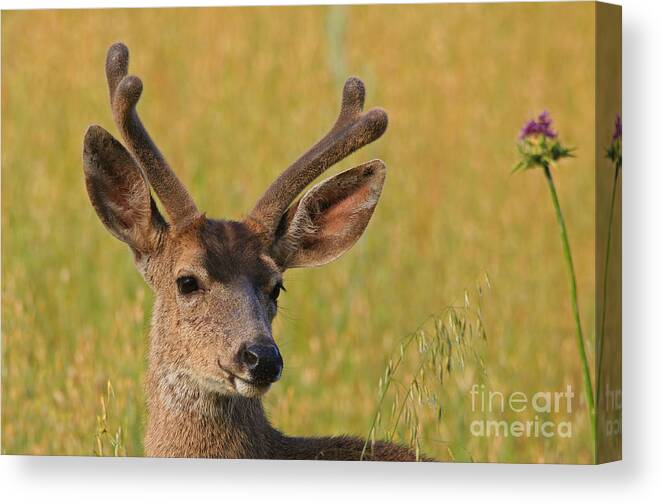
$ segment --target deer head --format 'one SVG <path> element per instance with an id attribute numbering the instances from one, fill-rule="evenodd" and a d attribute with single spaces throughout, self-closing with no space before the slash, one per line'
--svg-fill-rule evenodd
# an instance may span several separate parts
<path id="1" fill-rule="evenodd" d="M 125 146 L 100 126 L 91 126 L 85 134 L 83 158 L 87 192 L 100 220 L 113 235 L 130 246 L 138 269 L 155 294 L 152 342 L 158 365 L 191 378 L 204 390 L 247 397 L 261 396 L 282 374 L 283 362 L 270 328 L 277 311 L 278 296 L 283 289 L 283 274 L 288 268 L 319 266 L 338 258 L 356 242 L 365 229 L 381 193 L 385 177 L 385 165 L 379 160 L 370 161 L 319 183 L 296 201 L 297 196 L 326 169 L 382 135 L 387 125 L 387 114 L 379 108 L 362 113 L 366 88 L 358 78 L 349 78 L 345 83 L 340 114 L 331 131 L 278 177 L 243 221 L 213 220 L 201 212 L 155 145 L 135 111 L 143 88 L 139 78 L 128 75 L 128 48 L 119 42 L 108 49 L 106 71 L 113 116 Z M 152 188 L 168 218 L 164 218 L 151 194 Z"/>

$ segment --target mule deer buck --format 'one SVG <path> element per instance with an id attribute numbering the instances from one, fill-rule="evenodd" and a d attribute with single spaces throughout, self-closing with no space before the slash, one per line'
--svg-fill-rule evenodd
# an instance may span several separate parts
<path id="1" fill-rule="evenodd" d="M 242 221 L 212 220 L 201 213 L 146 131 L 135 109 L 142 92 L 141 79 L 128 75 L 128 48 L 119 42 L 109 48 L 105 68 L 114 120 L 127 148 L 99 126 L 90 126 L 85 135 L 83 156 L 86 185 L 92 205 L 108 230 L 131 248 L 137 268 L 156 295 L 149 341 L 149 366 L 146 386 L 148 415 L 144 453 L 148 456 L 360 460 L 365 441 L 349 436 L 309 438 L 285 436 L 269 424 L 260 398 L 282 374 L 283 361 L 270 327 L 277 310 L 278 297 L 283 288 L 283 272 L 289 268 L 320 266 L 339 257 L 356 242 L 364 231 L 378 201 L 385 178 L 385 166 L 381 160 L 372 160 L 317 184 L 296 202 L 296 197 L 326 169 L 382 135 L 387 125 L 387 115 L 381 108 L 362 112 L 365 95 L 364 85 L 357 77 L 346 80 L 339 117 L 330 132 L 279 176 Z M 366 452 L 367 459 L 413 461 L 416 457 L 410 450 L 391 443 L 377 442 Z M 161 215 L 150 190 L 157 195 L 169 221 Z"/>

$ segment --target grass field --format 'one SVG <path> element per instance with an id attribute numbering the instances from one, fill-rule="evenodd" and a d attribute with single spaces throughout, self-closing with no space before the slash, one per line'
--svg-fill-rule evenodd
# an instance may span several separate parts
<path id="1" fill-rule="evenodd" d="M 128 249 L 104 230 L 91 207 L 84 187 L 81 157 L 83 132 L 93 122 L 114 132 L 102 64 L 109 44 L 122 39 L 132 51 L 131 69 L 146 83 L 139 110 L 154 138 L 204 211 L 215 217 L 240 218 L 280 171 L 324 133 L 335 118 L 344 77 L 359 74 L 367 84 L 367 105 L 388 109 L 390 124 L 384 138 L 332 169 L 332 174 L 375 156 L 385 160 L 389 170 L 382 199 L 363 239 L 341 260 L 320 269 L 290 271 L 274 332 L 285 359 L 285 375 L 265 398 L 270 418 L 280 430 L 301 435 L 349 433 L 367 436 L 379 395 L 378 381 L 401 339 L 451 303 L 463 302 L 465 289 L 471 289 L 488 273 L 492 287 L 484 296 L 484 323 L 488 337 L 476 347 L 486 366 L 484 382 L 492 390 L 526 392 L 564 390 L 569 383 L 580 396 L 581 372 L 576 352 L 566 278 L 553 212 L 541 173 L 509 174 L 516 159 L 515 138 L 522 122 L 544 109 L 550 110 L 565 142 L 578 147 L 577 156 L 554 171 L 572 243 L 589 358 L 594 356 L 594 146 L 594 7 L 588 4 L 518 5 L 389 6 L 294 8 L 58 11 L 4 12 L 2 16 L 2 453 L 93 454 L 100 404 L 109 379 L 114 389 L 111 423 L 122 426 L 126 454 L 141 455 L 144 418 L 143 385 L 152 294 L 135 270 Z M 435 434 L 424 437 L 421 450 L 442 460 L 589 462 L 591 445 L 585 408 L 575 403 L 573 439 L 473 438 L 468 429 L 470 387 L 479 375 L 470 364 L 442 384 L 444 414 Z"/>

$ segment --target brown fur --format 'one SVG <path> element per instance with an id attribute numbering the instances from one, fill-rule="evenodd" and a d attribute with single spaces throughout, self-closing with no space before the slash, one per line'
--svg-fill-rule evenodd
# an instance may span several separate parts
<path id="1" fill-rule="evenodd" d="M 83 156 L 86 183 L 90 199 L 103 224 L 134 251 L 136 265 L 155 294 L 149 349 L 147 385 L 148 420 L 144 451 L 148 456 L 349 460 L 360 460 L 366 441 L 347 436 L 311 438 L 285 436 L 269 424 L 260 399 L 283 370 L 271 330 L 283 274 L 287 268 L 317 266 L 335 259 L 349 249 L 364 232 L 379 198 L 385 177 L 385 167 L 381 161 L 373 160 L 318 184 L 287 210 L 294 197 L 326 167 L 379 136 L 385 130 L 386 116 L 382 110 L 361 114 L 365 88 L 357 78 L 347 80 L 340 117 L 329 134 L 279 178 L 244 222 L 213 220 L 198 212 L 192 199 L 152 142 L 134 110 L 143 87 L 138 77 L 128 76 L 128 49 L 119 43 L 109 49 L 106 68 L 114 117 L 130 152 L 101 127 L 91 126 L 85 136 Z M 364 460 L 414 461 L 416 456 L 409 450 L 394 444 L 378 442 L 366 449 Z M 269 348 L 274 356 L 268 372 L 256 373 L 247 356 L 254 347 Z M 163 218 L 149 192 L 154 189 L 171 219 L 169 223 Z M 182 289 L 182 280 L 195 288 Z"/>
<path id="2" fill-rule="evenodd" d="M 359 438 L 346 436 L 332 437 L 288 437 L 271 426 L 266 417 L 261 400 L 205 392 L 182 376 L 171 382 L 164 377 L 150 372 L 148 386 L 149 418 L 145 448 L 146 455 L 168 457 L 236 458 L 306 460 L 339 460 L 356 461 L 361 459 L 365 441 Z M 369 445 L 362 460 L 395 461 L 416 461 L 415 455 L 409 449 L 390 443 L 376 442 L 373 446 Z M 173 394 L 177 399 L 176 404 L 169 404 Z M 168 395 L 169 399 L 161 400 L 162 394 Z"/>

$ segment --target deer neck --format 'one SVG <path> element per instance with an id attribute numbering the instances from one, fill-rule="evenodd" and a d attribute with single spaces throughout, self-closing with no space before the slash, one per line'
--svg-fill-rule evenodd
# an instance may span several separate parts
<path id="1" fill-rule="evenodd" d="M 165 342 L 174 340 L 163 337 L 162 327 L 169 327 L 167 323 L 158 324 L 159 317 L 155 316 L 150 337 L 149 364 L 146 392 L 148 417 L 145 440 L 145 455 L 157 457 L 214 458 L 240 458 L 326 460 L 362 460 L 365 440 L 346 436 L 334 437 L 291 437 L 283 434 L 271 426 L 267 419 L 260 399 L 224 395 L 209 390 L 198 382 L 194 377 L 171 364 L 172 358 L 168 356 L 169 347 Z M 406 449 L 386 443 L 377 443 L 375 460 L 416 460 L 416 456 Z"/>
<path id="2" fill-rule="evenodd" d="M 147 401 L 148 417 L 145 441 L 145 455 L 150 456 L 176 457 L 251 458 L 271 458 L 275 449 L 282 444 L 284 436 L 271 426 L 266 417 L 261 399 L 224 395 L 208 390 L 193 377 L 167 363 L 167 348 L 163 348 L 160 328 L 155 324 L 151 331 L 146 397 Z"/>

